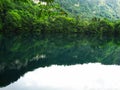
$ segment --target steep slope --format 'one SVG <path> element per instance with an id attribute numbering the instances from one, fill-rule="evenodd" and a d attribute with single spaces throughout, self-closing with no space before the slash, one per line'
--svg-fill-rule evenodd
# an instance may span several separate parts
<path id="1" fill-rule="evenodd" d="M 77 16 L 86 17 L 84 18 L 88 17 L 90 18 L 92 17 L 96 17 L 112 19 L 120 19 L 120 0 L 55 0 L 55 2 L 59 3 L 62 8 L 63 8 L 72 14 L 72 15 Z"/>

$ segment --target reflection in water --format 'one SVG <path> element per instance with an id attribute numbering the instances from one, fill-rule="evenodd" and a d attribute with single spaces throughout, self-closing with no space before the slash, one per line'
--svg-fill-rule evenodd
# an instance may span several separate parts
<path id="1" fill-rule="evenodd" d="M 89 63 L 94 63 L 99 62 L 103 64 L 120 64 L 120 42 L 119 38 L 115 38 L 109 37 L 111 38 L 101 37 L 103 38 L 89 36 L 89 37 L 75 34 L 71 35 L 65 35 L 56 34 L 52 35 L 45 35 L 47 36 L 39 35 L 28 35 L 9 37 L 10 38 L 0 36 L 0 87 L 4 87 L 15 81 L 16 81 L 22 76 L 29 71 L 33 71 L 35 69 L 40 67 L 44 67 L 54 65 L 71 65 Z"/>
<path id="2" fill-rule="evenodd" d="M 98 63 L 93 64 L 91 63 L 89 64 L 78 65 L 64 66 L 60 66 L 54 65 L 50 67 L 41 68 L 37 69 L 32 72 L 29 72 L 27 73 L 17 81 L 17 82 L 10 85 L 5 88 L 1 88 L 0 90 L 120 90 L 120 77 L 119 79 L 120 73 L 120 66 L 112 65 L 102 65 Z"/>

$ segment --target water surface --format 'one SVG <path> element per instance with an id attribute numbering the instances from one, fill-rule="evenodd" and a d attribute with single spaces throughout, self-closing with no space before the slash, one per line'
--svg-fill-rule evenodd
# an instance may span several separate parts
<path id="1" fill-rule="evenodd" d="M 77 65 L 65 66 L 61 66 L 53 65 L 50 67 L 40 68 L 33 71 L 27 73 L 16 82 L 0 90 L 119 90 L 120 88 L 120 80 L 119 75 L 120 77 L 120 66 L 112 65 L 102 65 L 99 63 L 88 63 L 90 64 Z"/>
<path id="2" fill-rule="evenodd" d="M 119 71 L 120 57 L 120 42 L 119 38 L 111 37 L 103 37 L 89 36 L 85 36 L 76 34 L 70 35 L 62 34 L 49 34 L 47 35 L 22 35 L 18 36 L 6 37 L 0 36 L 0 90 L 17 90 L 21 89 L 26 90 L 35 90 L 39 89 L 44 90 L 56 90 L 54 89 L 61 90 L 69 89 L 72 90 L 81 90 L 79 89 L 88 90 L 115 90 L 120 89 L 119 85 L 120 83 L 119 77 L 120 75 Z"/>

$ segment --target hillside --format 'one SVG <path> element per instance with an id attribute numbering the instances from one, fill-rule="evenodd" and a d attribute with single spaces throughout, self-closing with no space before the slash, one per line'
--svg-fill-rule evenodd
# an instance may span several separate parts
<path id="1" fill-rule="evenodd" d="M 45 0 L 43 1 L 46 1 L 46 6 L 43 2 L 36 4 L 33 1 L 29 0 L 4 0 L 0 0 L 0 34 L 3 35 L 12 35 L 12 34 L 16 35 L 21 34 L 25 34 L 32 33 L 30 34 L 37 33 L 41 34 L 54 33 L 78 33 L 90 35 L 94 34 L 101 37 L 102 36 L 113 36 L 120 35 L 120 21 L 114 21 L 114 22 L 103 18 L 115 19 L 113 20 L 119 19 L 119 10 L 114 10 L 111 8 L 115 7 L 116 9 L 118 4 L 116 0 L 116 4 L 117 5 L 113 4 L 109 5 L 109 11 L 107 7 L 105 10 L 105 4 L 106 6 L 108 2 L 106 1 L 105 3 L 103 0 L 100 2 L 95 1 L 95 2 L 88 0 L 90 1 L 82 1 L 82 0 L 78 2 L 78 0 L 72 0 L 68 2 L 68 0 L 57 1 L 56 0 L 57 4 L 53 3 L 50 3 L 50 0 Z M 103 7 L 103 9 L 97 10 L 101 7 Z M 96 17 L 103 17 L 101 18 L 94 18 Z M 112 2 L 110 3 L 115 3 L 115 2 L 110 1 Z M 91 18 L 93 19 L 88 19 L 88 17 Z M 71 16 L 75 16 L 76 17 L 71 17 Z M 85 19 L 82 18 L 84 17 Z"/>
<path id="2" fill-rule="evenodd" d="M 114 20 L 115 18 L 115 20 L 120 19 L 120 11 L 119 13 L 120 9 L 120 0 L 55 0 L 55 2 L 59 3 L 62 8 L 63 8 L 73 15 L 76 16 L 80 16 L 85 18 L 88 17 L 86 18 L 90 17 L 88 18 L 93 17 L 106 18 Z"/>

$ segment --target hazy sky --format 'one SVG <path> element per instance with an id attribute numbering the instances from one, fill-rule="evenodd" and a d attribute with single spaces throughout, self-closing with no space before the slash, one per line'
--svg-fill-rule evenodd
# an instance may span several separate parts
<path id="1" fill-rule="evenodd" d="M 112 65 L 102 65 L 98 63 L 94 64 L 87 64 L 81 65 L 63 66 L 58 66 L 54 65 L 50 67 L 36 69 L 35 71 L 31 72 L 29 72 L 22 77 L 16 82 L 10 85 L 5 88 L 1 88 L 0 90 L 120 90 L 120 66 Z"/>

